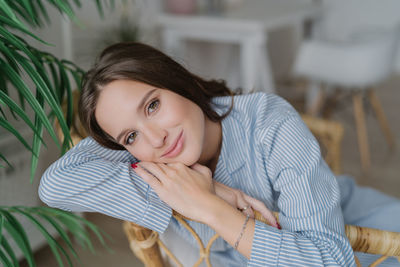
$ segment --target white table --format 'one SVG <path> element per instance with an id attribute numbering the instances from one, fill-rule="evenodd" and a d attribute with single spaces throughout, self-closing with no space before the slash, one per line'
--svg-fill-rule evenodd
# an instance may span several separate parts
<path id="1" fill-rule="evenodd" d="M 321 12 L 322 6 L 311 1 L 291 0 L 244 0 L 243 4 L 228 9 L 219 15 L 195 14 L 197 15 L 180 15 L 161 13 L 158 17 L 157 22 L 161 28 L 163 45 L 166 52 L 172 56 L 181 55 L 184 50 L 184 40 L 188 39 L 215 42 L 234 44 L 239 44 L 240 48 L 240 60 L 241 86 L 244 91 L 249 91 L 256 87 L 268 92 L 274 92 L 274 84 L 267 49 L 268 32 L 274 30 L 286 27 L 302 25 L 307 20 L 315 19 Z"/>

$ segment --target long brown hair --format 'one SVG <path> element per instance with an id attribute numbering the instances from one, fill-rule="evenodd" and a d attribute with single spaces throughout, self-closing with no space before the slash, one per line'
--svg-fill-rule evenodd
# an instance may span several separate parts
<path id="1" fill-rule="evenodd" d="M 211 103 L 212 98 L 218 96 L 228 96 L 233 94 L 226 85 L 224 81 L 210 80 L 205 80 L 193 74 L 168 56 L 153 47 L 144 44 L 131 42 L 127 43 L 119 43 L 106 48 L 100 55 L 93 68 L 86 73 L 82 83 L 81 96 L 79 102 L 79 117 L 88 134 L 92 136 L 95 140 L 105 147 L 117 150 L 124 150 L 125 148 L 119 144 L 99 126 L 95 117 L 95 111 L 99 95 L 103 87 L 113 81 L 118 80 L 132 80 L 142 82 L 160 88 L 172 91 L 190 100 L 199 106 L 207 117 L 214 122 L 220 121 L 227 116 L 232 108 L 233 102 L 229 109 L 225 114 L 219 115 L 213 109 Z"/>

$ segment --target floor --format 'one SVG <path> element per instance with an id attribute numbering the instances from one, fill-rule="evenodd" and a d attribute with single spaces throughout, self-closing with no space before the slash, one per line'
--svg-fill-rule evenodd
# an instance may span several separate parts
<path id="1" fill-rule="evenodd" d="M 342 104 L 340 110 L 334 114 L 334 119 L 342 122 L 345 128 L 345 134 L 342 149 L 342 164 L 343 172 L 354 176 L 360 184 L 372 186 L 394 196 L 400 197 L 400 121 L 398 118 L 399 114 L 400 94 L 400 76 L 392 78 L 376 91 L 382 103 L 387 116 L 392 130 L 397 142 L 397 149 L 393 151 L 389 150 L 381 133 L 379 126 L 372 113 L 368 111 L 368 116 L 367 120 L 370 148 L 372 156 L 372 165 L 371 169 L 367 174 L 363 174 L 361 170 L 352 110 L 351 105 L 351 101 Z M 87 214 L 87 219 L 91 220 L 104 230 L 112 237 L 113 241 L 107 243 L 114 252 L 110 252 L 99 244 L 95 244 L 96 254 L 77 248 L 82 263 L 76 266 L 83 266 L 110 267 L 108 266 L 128 267 L 143 266 L 133 255 L 130 250 L 128 242 L 122 231 L 121 225 L 120 221 L 97 214 Z M 57 266 L 56 262 L 49 249 L 45 248 L 36 253 L 37 266 L 42 267 L 50 267 Z M 28 265 L 24 263 L 20 266 L 24 267 Z"/>

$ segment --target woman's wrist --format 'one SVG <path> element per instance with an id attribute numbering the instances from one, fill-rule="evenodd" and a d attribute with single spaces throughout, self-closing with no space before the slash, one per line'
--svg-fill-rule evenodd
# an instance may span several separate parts
<path id="1" fill-rule="evenodd" d="M 233 207 L 223 200 L 218 197 L 211 201 L 209 205 L 212 205 L 212 207 L 204 217 L 203 223 L 205 223 L 213 229 L 226 241 L 234 247 L 237 241 L 238 244 L 236 249 L 242 254 L 248 258 L 250 258 L 252 243 L 254 232 L 255 224 L 254 219 L 250 218 L 247 221 L 246 215 L 241 212 Z"/>
<path id="2" fill-rule="evenodd" d="M 202 208 L 201 214 L 201 222 L 211 226 L 218 222 L 220 220 L 219 215 L 226 209 L 234 209 L 229 204 L 222 199 L 220 198 L 216 195 L 211 195 L 204 204 Z"/>
<path id="3" fill-rule="evenodd" d="M 218 230 L 220 226 L 225 224 L 227 220 L 228 221 L 232 219 L 239 220 L 245 219 L 246 215 L 241 212 L 233 207 L 223 200 L 217 197 L 217 201 L 216 199 L 212 204 L 214 205 L 212 207 L 204 218 L 205 218 L 204 223 L 205 223 L 215 230 Z"/>

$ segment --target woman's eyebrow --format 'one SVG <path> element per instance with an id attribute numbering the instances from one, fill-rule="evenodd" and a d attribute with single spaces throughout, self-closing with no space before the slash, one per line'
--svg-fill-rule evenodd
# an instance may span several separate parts
<path id="1" fill-rule="evenodd" d="M 145 94 L 137 108 L 137 112 L 141 112 L 140 111 L 143 107 L 152 94 L 158 89 L 156 87 Z M 116 139 L 117 143 L 120 143 L 120 139 L 129 131 L 132 129 L 123 129 L 118 135 Z"/>
<path id="2" fill-rule="evenodd" d="M 120 139 L 131 129 L 125 129 L 121 132 L 120 132 L 116 139 L 117 143 L 120 143 Z"/>
<path id="3" fill-rule="evenodd" d="M 154 89 L 153 89 L 146 93 L 144 97 L 142 99 L 140 103 L 137 108 L 137 112 L 141 112 L 140 111 L 143 107 L 147 101 L 149 97 L 153 94 L 153 92 L 157 90 L 157 88 L 156 88 Z"/>

